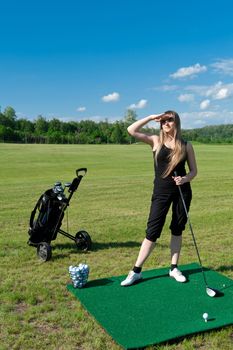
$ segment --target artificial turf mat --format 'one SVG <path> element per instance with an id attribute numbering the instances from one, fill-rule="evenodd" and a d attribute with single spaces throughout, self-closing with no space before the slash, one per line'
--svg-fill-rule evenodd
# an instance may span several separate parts
<path id="1" fill-rule="evenodd" d="M 138 348 L 160 343 L 188 335 L 233 324 L 233 280 L 211 270 L 205 269 L 206 278 L 210 287 L 215 288 L 222 292 L 221 296 L 212 298 L 207 296 L 200 265 L 192 263 L 187 265 L 179 266 L 189 280 L 185 283 L 178 283 L 168 276 L 168 268 L 155 269 L 143 272 L 143 278 L 141 282 L 129 287 L 121 287 L 120 283 L 126 276 L 113 277 L 89 281 L 83 289 L 76 289 L 71 285 L 66 286 L 80 301 L 87 310 L 112 337 L 118 343 L 124 348 L 129 349 Z M 204 322 L 203 315 L 206 311 L 209 316 L 208 322 Z"/>

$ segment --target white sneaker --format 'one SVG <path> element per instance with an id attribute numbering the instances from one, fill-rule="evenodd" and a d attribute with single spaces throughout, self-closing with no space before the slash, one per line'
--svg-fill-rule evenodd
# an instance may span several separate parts
<path id="1" fill-rule="evenodd" d="M 142 279 L 142 275 L 140 271 L 140 273 L 135 273 L 134 271 L 130 271 L 127 277 L 124 281 L 121 282 L 121 286 L 129 286 L 136 282 L 137 281 L 141 279 Z"/>
<path id="2" fill-rule="evenodd" d="M 174 268 L 171 272 L 171 269 L 169 272 L 169 276 L 176 279 L 177 282 L 181 282 L 182 283 L 186 282 L 186 278 L 178 268 Z"/>

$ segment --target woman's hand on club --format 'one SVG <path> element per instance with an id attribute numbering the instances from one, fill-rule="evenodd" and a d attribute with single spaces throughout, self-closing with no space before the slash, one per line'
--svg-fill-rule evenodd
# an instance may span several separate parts
<path id="1" fill-rule="evenodd" d="M 183 185 L 186 181 L 185 177 L 177 176 L 173 176 L 173 178 L 177 186 Z"/>

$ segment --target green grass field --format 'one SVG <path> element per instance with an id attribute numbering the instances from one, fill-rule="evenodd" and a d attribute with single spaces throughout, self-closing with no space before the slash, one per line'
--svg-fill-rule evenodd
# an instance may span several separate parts
<path id="1" fill-rule="evenodd" d="M 123 274 L 127 274 L 134 264 L 140 244 L 144 236 L 153 183 L 153 168 L 152 155 L 148 146 L 144 145 L 30 145 L 0 144 L 1 177 L 0 188 L 1 203 L 0 218 L 0 255 L 1 259 L 0 290 L 0 349 L 12 349 L 33 350 L 39 349 L 62 350 L 77 349 L 88 350 L 121 349 L 82 307 L 78 301 L 66 290 L 66 285 L 69 281 L 68 266 L 86 262 L 90 267 L 89 280 Z M 233 238 L 233 146 L 217 145 L 195 145 L 199 174 L 192 184 L 193 198 L 190 214 L 191 220 L 204 265 L 233 278 L 232 242 Z M 37 258 L 35 248 L 26 246 L 29 216 L 40 194 L 50 187 L 58 180 L 65 182 L 72 180 L 78 167 L 87 167 L 89 171 L 72 199 L 69 211 L 69 226 L 71 234 L 83 228 L 90 233 L 93 243 L 92 252 L 85 253 L 77 251 L 74 242 L 60 235 L 53 243 L 53 255 L 51 261 L 44 263 Z M 186 338 L 178 342 L 147 348 L 150 349 L 169 350 L 173 349 L 184 350 L 198 349 L 203 350 L 233 349 L 233 326 L 222 329 Z M 154 252 L 143 269 L 168 266 L 170 262 L 169 241 L 169 215 L 163 233 Z M 188 226 L 184 234 L 182 253 L 180 263 L 198 262 Z M 65 219 L 63 227 L 67 229 Z"/>

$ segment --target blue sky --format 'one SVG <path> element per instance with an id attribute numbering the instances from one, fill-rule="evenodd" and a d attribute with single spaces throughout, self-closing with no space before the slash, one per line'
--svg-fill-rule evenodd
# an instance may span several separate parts
<path id="1" fill-rule="evenodd" d="M 95 0 L 48 0 L 32 1 L 0 0 L 0 102 L 1 110 L 10 105 L 14 108 L 19 118 L 35 119 L 39 114 L 49 119 L 56 117 L 63 120 L 73 120 L 78 121 L 83 119 L 116 121 L 123 118 L 128 107 L 134 109 L 139 118 L 154 113 L 159 113 L 169 109 L 176 110 L 181 116 L 183 128 L 201 127 L 207 125 L 233 123 L 233 29 L 232 24 L 233 2 L 229 0 L 164 1 L 158 0 L 121 0 L 115 1 Z"/>

